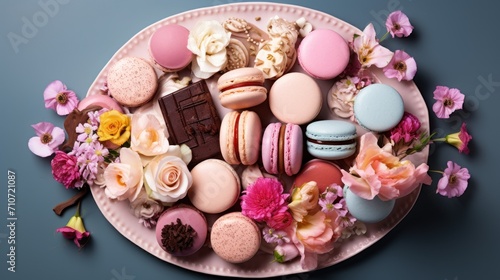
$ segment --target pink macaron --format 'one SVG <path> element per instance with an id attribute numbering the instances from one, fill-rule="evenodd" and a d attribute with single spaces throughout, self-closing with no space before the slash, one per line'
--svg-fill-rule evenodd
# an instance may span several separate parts
<path id="1" fill-rule="evenodd" d="M 270 123 L 265 129 L 262 140 L 262 159 L 265 170 L 271 174 L 284 174 L 291 176 L 298 173 L 302 165 L 303 145 L 303 137 L 301 128 L 297 125 L 293 124 Z"/>
<path id="2" fill-rule="evenodd" d="M 220 150 L 225 161 L 230 164 L 236 164 L 251 165 L 257 162 L 259 156 L 260 146 L 260 142 L 262 131 L 262 125 L 259 117 L 255 112 L 246 110 L 241 112 L 233 111 L 226 114 L 223 119 L 221 125 L 219 137 L 220 137 Z"/>
<path id="3" fill-rule="evenodd" d="M 306 74 L 298 72 L 293 72 L 284 75 L 275 81 L 270 90 L 269 95 L 269 105 L 272 113 L 277 119 L 284 123 L 291 123 L 299 125 L 308 123 L 314 119 L 319 113 L 322 106 L 323 98 L 320 87 L 315 80 Z"/>
<path id="4" fill-rule="evenodd" d="M 119 60 L 110 67 L 107 76 L 107 81 L 108 91 L 115 100 L 123 106 L 132 107 L 137 107 L 146 103 L 153 98 L 156 92 L 158 84 L 158 79 L 154 68 L 147 62 L 143 59 L 138 57 L 126 57 Z"/>
<path id="5" fill-rule="evenodd" d="M 259 250 L 261 242 L 261 234 L 257 225 L 249 218 L 245 216 L 240 212 L 233 212 L 222 216 L 215 221 L 211 229 L 210 241 L 212 248 L 216 254 L 224 260 L 231 263 L 241 263 L 250 260 Z"/>
<path id="6" fill-rule="evenodd" d="M 217 159 L 207 159 L 197 164 L 191 171 L 193 182 L 191 187 L 188 192 L 189 199 L 196 208 L 205 213 L 216 214 L 226 211 L 238 201 L 241 189 L 241 185 L 239 177 L 235 170 L 227 162 Z"/>
<path id="7" fill-rule="evenodd" d="M 335 31 L 328 29 L 316 29 L 308 34 L 301 42 L 298 48 L 298 61 L 302 68 L 312 77 L 325 80 L 335 78 L 344 71 L 349 61 L 350 53 L 348 45 L 344 38 Z"/>
<path id="8" fill-rule="evenodd" d="M 265 78 L 262 71 L 253 67 L 245 67 L 232 70 L 219 77 L 217 85 L 220 92 L 219 97 L 222 106 L 232 109 L 242 109 L 251 107 L 263 103 L 267 98 L 267 90 L 263 85 Z"/>
<path id="9" fill-rule="evenodd" d="M 91 95 L 87 96 L 81 100 L 78 104 L 77 108 L 81 111 L 92 106 L 99 106 L 99 107 L 108 109 L 113 110 L 113 109 L 118 111 L 123 114 L 123 109 L 121 105 L 119 105 L 117 101 L 109 96 L 108 95 L 98 94 L 93 94 L 95 95 Z"/>
<path id="10" fill-rule="evenodd" d="M 205 216 L 198 210 L 191 206 L 182 204 L 167 209 L 162 213 L 157 222 L 156 229 L 156 239 L 161 248 L 170 254 L 177 256 L 187 256 L 196 253 L 205 243 L 208 233 L 208 228 Z"/>
<path id="11" fill-rule="evenodd" d="M 149 53 L 158 67 L 165 72 L 173 72 L 181 70 L 187 66 L 193 60 L 193 54 L 187 47 L 188 44 L 189 30 L 181 25 L 175 24 L 170 24 L 159 27 L 152 35 L 149 41 Z"/>

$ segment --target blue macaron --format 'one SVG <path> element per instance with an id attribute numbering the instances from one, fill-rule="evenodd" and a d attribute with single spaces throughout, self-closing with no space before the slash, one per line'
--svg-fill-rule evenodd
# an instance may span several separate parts
<path id="1" fill-rule="evenodd" d="M 352 123 L 341 120 L 323 120 L 317 121 L 311 123 L 306 127 L 307 147 L 308 152 L 314 157 L 327 160 L 334 160 L 346 158 L 354 154 L 356 149 L 357 142 L 356 139 L 357 137 L 356 128 Z"/>
<path id="2" fill-rule="evenodd" d="M 376 196 L 372 200 L 368 200 L 360 197 L 352 192 L 347 186 L 344 186 L 344 196 L 347 208 L 353 217 L 360 221 L 367 223 L 375 223 L 380 221 L 386 218 L 391 213 L 393 209 L 395 204 L 395 200 L 383 201 Z"/>
<path id="3" fill-rule="evenodd" d="M 360 90 L 355 99 L 353 109 L 354 115 L 358 123 L 366 129 L 376 132 L 385 132 L 395 127 L 402 119 L 404 112 L 404 103 L 400 94 L 391 86 L 383 84 L 372 84 Z"/>

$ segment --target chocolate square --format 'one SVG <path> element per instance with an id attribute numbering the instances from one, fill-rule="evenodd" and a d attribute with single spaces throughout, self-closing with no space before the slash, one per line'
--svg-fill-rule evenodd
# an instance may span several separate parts
<path id="1" fill-rule="evenodd" d="M 220 158 L 219 132 L 221 121 L 217 111 L 214 106 L 210 92 L 204 80 L 199 81 L 177 91 L 162 97 L 158 100 L 169 134 L 169 143 L 176 145 L 185 144 L 191 148 L 193 157 L 189 166 L 192 167 L 203 160 L 210 158 Z"/>

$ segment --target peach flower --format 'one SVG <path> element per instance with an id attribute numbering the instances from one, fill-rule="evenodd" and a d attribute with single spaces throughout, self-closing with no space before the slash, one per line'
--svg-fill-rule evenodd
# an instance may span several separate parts
<path id="1" fill-rule="evenodd" d="M 315 181 L 311 181 L 306 183 L 301 186 L 294 189 L 291 196 L 292 200 L 288 206 L 292 213 L 293 219 L 298 222 L 302 222 L 304 218 L 308 213 L 310 211 L 318 208 L 319 194 L 319 190 Z"/>
<path id="2" fill-rule="evenodd" d="M 128 148 L 120 149 L 119 163 L 114 162 L 109 164 L 104 171 L 103 175 L 106 187 L 105 188 L 105 193 L 108 198 L 122 200 L 128 199 L 133 202 L 139 194 L 143 184 L 143 169 L 140 157 L 136 152 Z"/>
<path id="3" fill-rule="evenodd" d="M 169 144 L 165 130 L 165 127 L 161 125 L 159 120 L 152 114 L 133 114 L 131 122 L 131 149 L 145 156 L 155 156 L 167 152 L 169 148 Z"/>
<path id="4" fill-rule="evenodd" d="M 304 246 L 307 251 L 314 253 L 321 254 L 329 252 L 333 249 L 334 243 L 340 236 L 341 229 L 336 222 L 336 212 L 333 210 L 331 214 L 327 214 L 322 211 L 317 211 L 316 213 L 305 216 L 302 222 L 297 223 L 296 234 L 297 238 Z"/>
<path id="5" fill-rule="evenodd" d="M 349 173 L 342 169 L 342 179 L 343 183 L 349 186 L 351 191 L 362 198 L 372 200 L 376 195 L 382 200 L 390 200 L 405 196 L 412 192 L 421 183 L 428 185 L 431 183 L 431 179 L 427 172 L 429 168 L 428 164 L 423 163 L 416 167 L 410 160 L 401 160 L 392 154 L 390 144 L 386 144 L 384 147 L 380 148 L 377 143 L 377 138 L 372 132 L 361 135 L 360 142 L 360 151 Z"/>
<path id="6" fill-rule="evenodd" d="M 149 196 L 152 198 L 160 201 L 167 205 L 169 205 L 185 197 L 192 184 L 192 178 L 186 163 L 189 163 L 190 159 L 186 162 L 182 157 L 180 146 L 171 146 L 171 150 L 164 154 L 157 156 L 146 166 L 144 175 L 146 188 Z"/>

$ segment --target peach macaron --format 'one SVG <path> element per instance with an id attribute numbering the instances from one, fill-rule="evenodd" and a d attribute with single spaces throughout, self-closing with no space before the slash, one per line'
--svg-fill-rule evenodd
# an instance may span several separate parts
<path id="1" fill-rule="evenodd" d="M 210 240 L 212 248 L 216 254 L 224 260 L 231 263 L 242 263 L 251 259 L 259 250 L 261 242 L 261 234 L 257 224 L 249 218 L 245 216 L 240 212 L 232 212 L 222 216 L 215 221 L 211 229 Z"/>
<path id="2" fill-rule="evenodd" d="M 108 91 L 113 98 L 119 103 L 124 106 L 131 107 L 137 107 L 146 103 L 152 99 L 156 92 L 158 85 L 158 79 L 154 68 L 145 60 L 141 58 L 132 56 L 130 57 L 125 57 L 112 64 L 107 75 L 107 81 Z"/>
<path id="3" fill-rule="evenodd" d="M 322 107 L 323 97 L 320 87 L 315 80 L 306 74 L 298 72 L 293 72 L 284 75 L 275 81 L 270 90 L 269 95 L 269 105 L 272 113 L 278 120 L 284 123 L 291 123 L 299 125 L 305 124 L 311 122 L 319 113 Z"/>
<path id="4" fill-rule="evenodd" d="M 251 165 L 257 162 L 259 156 L 260 146 L 260 141 L 262 130 L 261 122 L 259 116 L 255 112 L 246 110 L 241 112 L 235 111 L 230 112 L 225 115 L 222 121 L 219 135 L 220 139 L 220 149 L 223 157 L 226 162 L 233 165 L 236 164 Z"/>
<path id="5" fill-rule="evenodd" d="M 219 77 L 217 84 L 217 86 L 220 92 L 219 97 L 222 106 L 231 109 L 242 109 L 251 107 L 263 103 L 267 98 L 267 90 L 263 85 L 265 78 L 263 72 L 257 68 L 249 67 L 245 67 L 232 70 Z"/>
<path id="6" fill-rule="evenodd" d="M 191 187 L 188 192 L 189 199 L 194 206 L 201 211 L 208 214 L 218 214 L 227 210 L 233 206 L 238 201 L 241 189 L 240 179 L 237 173 L 229 164 L 222 160 L 216 159 L 207 159 L 197 164 L 191 171 L 193 182 Z"/>

